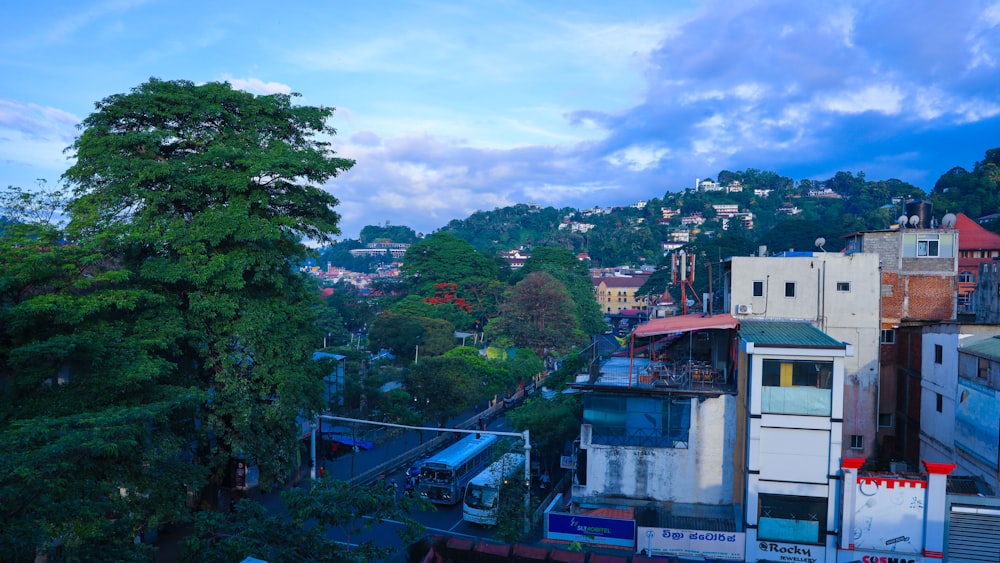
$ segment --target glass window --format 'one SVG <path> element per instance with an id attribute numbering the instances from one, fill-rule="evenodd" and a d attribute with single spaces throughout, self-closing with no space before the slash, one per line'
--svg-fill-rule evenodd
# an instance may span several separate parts
<path id="1" fill-rule="evenodd" d="M 686 447 L 690 425 L 690 399 L 629 396 L 625 397 L 593 394 L 589 394 L 585 397 L 584 408 L 584 423 L 592 424 L 592 441 L 597 444 L 646 446 L 651 447 Z"/>
<path id="2" fill-rule="evenodd" d="M 943 364 L 943 346 L 939 344 L 934 344 L 934 364 Z"/>
<path id="3" fill-rule="evenodd" d="M 850 449 L 864 449 L 864 436 L 860 435 L 851 435 L 851 442 Z"/>
<path id="4" fill-rule="evenodd" d="M 961 271 L 958 276 L 958 281 L 961 283 L 974 283 L 975 281 L 973 272 L 967 271 Z"/>
<path id="5" fill-rule="evenodd" d="M 884 427 L 889 428 L 893 426 L 893 415 L 890 413 L 880 413 L 878 416 L 878 423 L 879 427 Z"/>
<path id="6" fill-rule="evenodd" d="M 753 281 L 753 297 L 760 297 L 764 295 L 764 281 Z"/>
<path id="7" fill-rule="evenodd" d="M 833 362 L 805 360 L 766 360 L 762 362 L 761 382 L 762 380 L 761 408 L 764 413 L 828 416 L 831 412 Z"/>
<path id="8" fill-rule="evenodd" d="M 785 297 L 795 297 L 795 282 L 785 282 Z"/>
<path id="9" fill-rule="evenodd" d="M 917 241 L 917 257 L 935 257 L 939 256 L 939 242 L 936 237 L 932 238 L 919 238 Z"/>
<path id="10" fill-rule="evenodd" d="M 827 498 L 769 494 L 763 493 L 758 496 L 758 539 L 796 543 L 821 544 L 825 542 L 827 506 Z"/>
<path id="11" fill-rule="evenodd" d="M 850 282 L 837 282 L 836 289 L 839 292 L 851 292 L 851 286 Z"/>
<path id="12" fill-rule="evenodd" d="M 893 329 L 883 329 L 881 332 L 880 344 L 895 344 L 895 334 Z"/>
<path id="13" fill-rule="evenodd" d="M 943 397 L 940 393 L 936 393 L 936 411 L 940 413 L 943 411 Z"/>

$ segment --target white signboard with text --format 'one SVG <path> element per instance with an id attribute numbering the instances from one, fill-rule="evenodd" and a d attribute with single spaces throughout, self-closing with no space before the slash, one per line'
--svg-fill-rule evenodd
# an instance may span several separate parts
<path id="1" fill-rule="evenodd" d="M 724 560 L 744 561 L 745 534 L 741 532 L 719 532 L 695 530 L 670 529 L 654 527 L 640 527 L 637 536 L 637 549 L 641 552 L 645 550 L 648 556 L 674 556 Z"/>

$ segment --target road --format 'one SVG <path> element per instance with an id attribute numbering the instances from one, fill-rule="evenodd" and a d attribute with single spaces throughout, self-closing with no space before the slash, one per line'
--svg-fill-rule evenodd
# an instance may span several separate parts
<path id="1" fill-rule="evenodd" d="M 350 481 L 355 477 L 378 470 L 388 464 L 390 469 L 384 472 L 387 479 L 395 479 L 400 485 L 400 495 L 405 481 L 405 470 L 419 454 L 413 452 L 432 440 L 436 431 L 412 431 L 403 432 L 367 451 L 362 450 L 330 460 L 318 455 L 318 462 L 326 473 L 336 479 Z M 414 514 L 415 518 L 423 524 L 429 534 L 445 534 L 456 536 L 495 539 L 498 530 L 469 523 L 462 521 L 462 508 L 460 504 L 452 507 L 435 505 L 438 510 Z M 373 539 L 379 545 L 395 549 L 397 554 L 392 561 L 405 561 L 404 546 L 397 533 L 401 526 L 399 522 L 386 521 L 375 525 L 371 530 L 349 538 L 343 530 L 331 530 L 329 537 L 337 541 L 353 544 Z M 155 543 L 158 548 L 156 563 L 176 561 L 182 552 L 184 538 L 191 530 L 187 527 L 179 527 L 161 531 Z M 251 496 L 265 506 L 270 514 L 284 514 L 286 510 L 279 490 Z M 475 422 L 483 410 L 471 409 L 449 421 L 449 427 L 455 428 Z M 512 431 L 504 416 L 500 414 L 489 420 L 487 429 L 497 431 Z M 298 486 L 307 486 L 308 479 L 307 475 Z"/>
<path id="2" fill-rule="evenodd" d="M 460 502 L 454 506 L 434 505 L 436 510 L 415 513 L 413 517 L 424 525 L 428 534 L 443 534 L 478 538 L 497 539 L 497 531 L 496 527 L 485 527 L 466 522 L 462 518 L 462 507 Z M 398 536 L 402 523 L 395 521 L 387 521 L 375 525 L 367 532 L 348 538 L 344 530 L 333 530 L 327 536 L 337 541 L 353 544 L 371 540 L 384 547 L 393 547 L 399 554 L 405 548 Z M 399 494 L 403 494 L 402 485 L 406 482 L 405 467 L 400 467 L 384 475 L 388 482 L 394 481 L 399 484 Z M 487 429 L 495 431 L 513 431 L 504 417 L 498 417 L 488 424 Z M 378 453 L 380 446 L 367 453 Z M 339 462 L 343 457 L 328 463 L 328 465 Z"/>

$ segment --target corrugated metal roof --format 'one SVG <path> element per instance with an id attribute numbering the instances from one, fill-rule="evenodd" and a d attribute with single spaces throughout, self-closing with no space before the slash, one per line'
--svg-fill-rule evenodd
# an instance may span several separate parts
<path id="1" fill-rule="evenodd" d="M 1000 336 L 990 336 L 992 337 L 976 338 L 970 341 L 964 339 L 960 342 L 959 347 L 960 351 L 972 353 L 979 356 L 1000 359 Z"/>
<path id="2" fill-rule="evenodd" d="M 669 317 L 652 319 L 648 322 L 637 327 L 633 333 L 637 337 L 653 336 L 678 332 L 685 332 L 710 329 L 731 329 L 739 326 L 739 322 L 732 315 L 722 314 L 707 316 L 700 313 Z"/>
<path id="3" fill-rule="evenodd" d="M 771 346 L 813 348 L 829 348 L 844 349 L 846 345 L 828 335 L 806 322 L 781 321 L 761 321 L 743 320 L 740 326 L 740 336 L 742 340 L 753 343 L 757 346 Z"/>

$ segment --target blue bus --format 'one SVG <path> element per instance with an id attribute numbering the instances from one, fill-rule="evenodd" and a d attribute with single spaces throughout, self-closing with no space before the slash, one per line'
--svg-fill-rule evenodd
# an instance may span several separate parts
<path id="1" fill-rule="evenodd" d="M 498 514 L 501 501 L 502 490 L 505 485 L 516 480 L 524 480 L 525 455 L 515 453 L 506 453 L 469 481 L 466 487 L 463 499 L 463 520 L 474 523 L 492 526 L 497 524 Z"/>
<path id="2" fill-rule="evenodd" d="M 424 461 L 421 466 L 418 490 L 421 497 L 435 504 L 454 505 L 460 501 L 466 484 L 484 466 L 492 460 L 493 448 L 497 441 L 497 436 L 488 434 L 476 435 L 469 435 Z"/>

